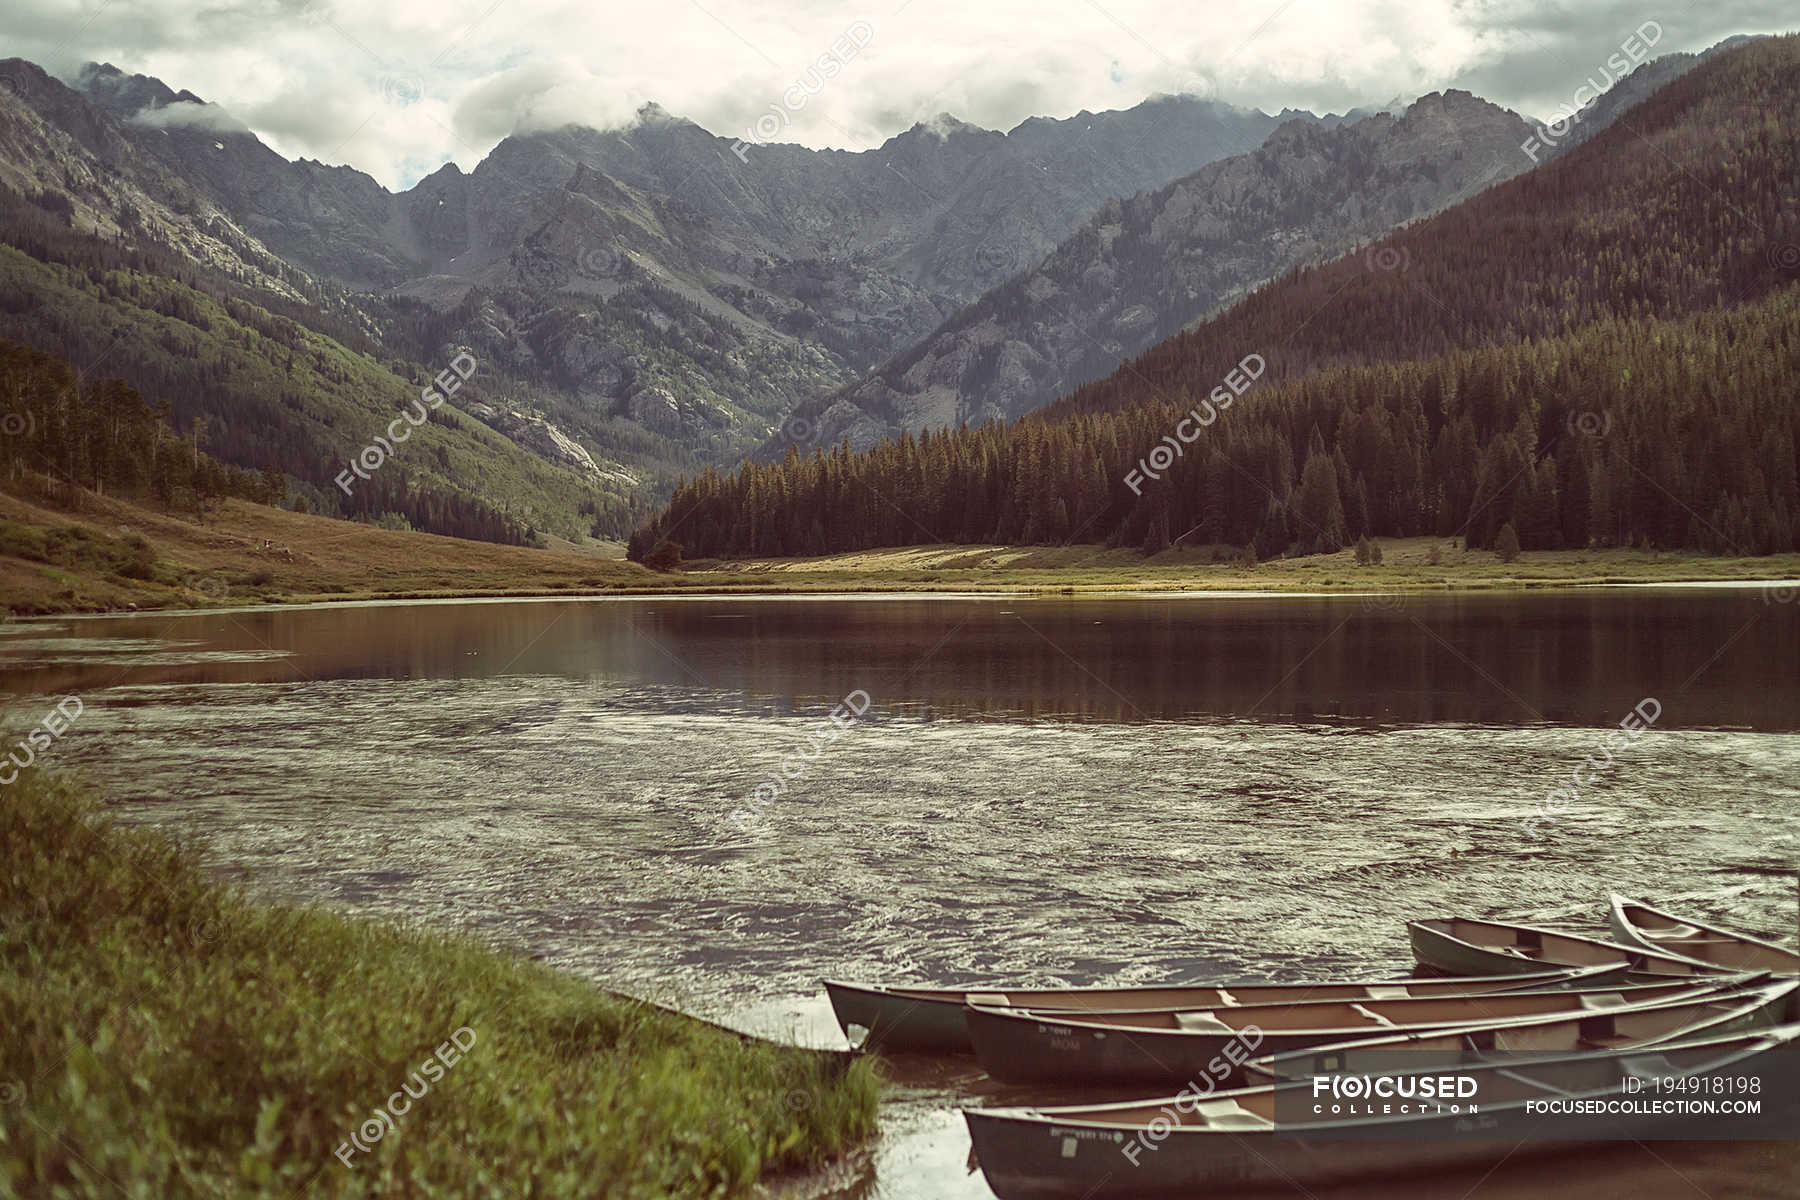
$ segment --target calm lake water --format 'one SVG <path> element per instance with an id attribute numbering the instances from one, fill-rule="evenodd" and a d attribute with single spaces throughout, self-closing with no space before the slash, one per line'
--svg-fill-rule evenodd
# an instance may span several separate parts
<path id="1" fill-rule="evenodd" d="M 1800 610 L 1791 590 L 1711 588 L 1419 597 L 665 599 L 380 605 L 18 622 L 0 626 L 0 683 L 13 729 L 37 720 L 56 696 L 79 695 L 85 711 L 44 758 L 99 783 L 130 818 L 201 831 L 271 894 L 475 930 L 603 983 L 777 1035 L 826 1042 L 837 1035 L 816 983 L 823 976 L 925 981 L 1125 982 L 1406 971 L 1405 917 L 1456 913 L 1596 926 L 1608 889 L 1647 895 L 1771 935 L 1793 936 L 1800 837 Z M 972 1073 L 904 1063 L 868 1197 L 983 1197 L 954 1103 L 986 1092 Z M 1548 822 L 1525 824 L 1636 707 L 1656 718 Z M 1621 1162 L 1591 1194 L 1692 1195 L 1677 1175 Z M 1767 1170 L 1742 1158 L 1688 1164 L 1732 1194 L 1754 1194 Z M 1482 1191 L 1528 1195 L 1541 1177 Z M 847 696 L 862 715 L 826 719 Z"/>

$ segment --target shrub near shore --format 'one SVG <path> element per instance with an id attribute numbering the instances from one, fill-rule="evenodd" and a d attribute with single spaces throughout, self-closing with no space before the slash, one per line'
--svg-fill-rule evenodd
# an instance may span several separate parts
<path id="1" fill-rule="evenodd" d="M 157 830 L 119 826 L 79 787 L 33 770 L 0 791 L 0 1102 L 0 1195 L 317 1196 L 730 1196 L 747 1194 L 763 1175 L 817 1164 L 874 1133 L 878 1086 L 871 1064 L 746 1041 L 463 939 L 307 909 L 258 903 L 208 875 L 198 846 Z"/>

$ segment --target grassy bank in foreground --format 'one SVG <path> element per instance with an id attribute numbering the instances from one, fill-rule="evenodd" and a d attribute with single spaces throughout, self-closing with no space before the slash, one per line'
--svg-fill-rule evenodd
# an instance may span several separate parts
<path id="1" fill-rule="evenodd" d="M 1509 564 L 1488 551 L 1464 551 L 1453 538 L 1382 539 L 1382 563 L 1358 566 L 1352 550 L 1242 565 L 1231 547 L 1177 548 L 1147 559 L 1135 550 L 1086 545 L 1021 547 L 942 545 L 882 549 L 806 559 L 696 561 L 664 574 L 621 559 L 617 545 L 561 543 L 544 549 L 502 546 L 304 515 L 239 500 L 228 501 L 202 522 L 86 493 L 76 509 L 52 509 L 0 492 L 0 610 L 19 614 L 465 596 L 714 593 L 942 592 L 1105 593 L 1182 590 L 1329 591 L 1493 589 L 1713 580 L 1785 579 L 1800 575 L 1800 555 L 1737 558 L 1623 549 L 1527 552 Z"/>
<path id="2" fill-rule="evenodd" d="M 282 1197 L 413 1196 L 742 1196 L 767 1173 L 816 1164 L 874 1133 L 877 1084 L 871 1064 L 746 1042 L 705 1025 L 595 991 L 584 982 L 457 938 L 252 901 L 207 875 L 196 848 L 159 831 L 116 827 L 94 801 L 70 784 L 28 771 L 0 792 L 0 1157 L 0 1195 Z"/>

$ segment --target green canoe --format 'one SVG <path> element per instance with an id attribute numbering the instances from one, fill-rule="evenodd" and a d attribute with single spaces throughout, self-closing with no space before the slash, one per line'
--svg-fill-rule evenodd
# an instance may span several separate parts
<path id="1" fill-rule="evenodd" d="M 1602 987 L 1622 982 L 1628 967 L 1601 964 L 1578 969 L 1541 968 L 1532 973 L 1500 973 L 1487 978 L 1405 978 L 1373 981 L 1243 982 L 1137 987 L 1051 989 L 998 986 L 964 989 L 938 989 L 823 981 L 838 1022 L 850 1041 L 891 1052 L 937 1054 L 973 1053 L 964 1017 L 965 1005 L 1093 1012 L 1204 1009 L 1225 1006 L 1325 1000 L 1356 1000 L 1465 995 L 1531 989 Z"/>
<path id="2" fill-rule="evenodd" d="M 1444 918 L 1407 922 L 1409 937 L 1416 962 L 1426 967 L 1456 975 L 1490 976 L 1510 972 L 1522 974 L 1603 965 L 1625 968 L 1632 976 L 1660 978 L 1706 976 L 1729 970 L 1692 959 L 1549 928 L 1461 918 Z"/>
<path id="3" fill-rule="evenodd" d="M 1714 926 L 1614 894 L 1610 898 L 1609 923 L 1618 943 L 1693 959 L 1726 970 L 1765 970 L 1784 975 L 1800 975 L 1800 954 L 1779 944 Z"/>

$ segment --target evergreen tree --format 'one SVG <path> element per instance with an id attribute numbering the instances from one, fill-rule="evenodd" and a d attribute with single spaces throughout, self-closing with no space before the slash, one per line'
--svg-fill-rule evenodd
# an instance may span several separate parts
<path id="1" fill-rule="evenodd" d="M 1494 549 L 1501 562 L 1508 563 L 1516 561 L 1521 551 L 1518 535 L 1510 522 L 1502 525 L 1496 537 Z"/>
<path id="2" fill-rule="evenodd" d="M 1345 519 L 1343 505 L 1339 490 L 1337 470 L 1330 457 L 1314 450 L 1307 459 L 1302 472 L 1295 508 L 1300 527 L 1298 535 L 1304 543 L 1323 553 L 1332 553 L 1342 548 L 1345 538 Z"/>

